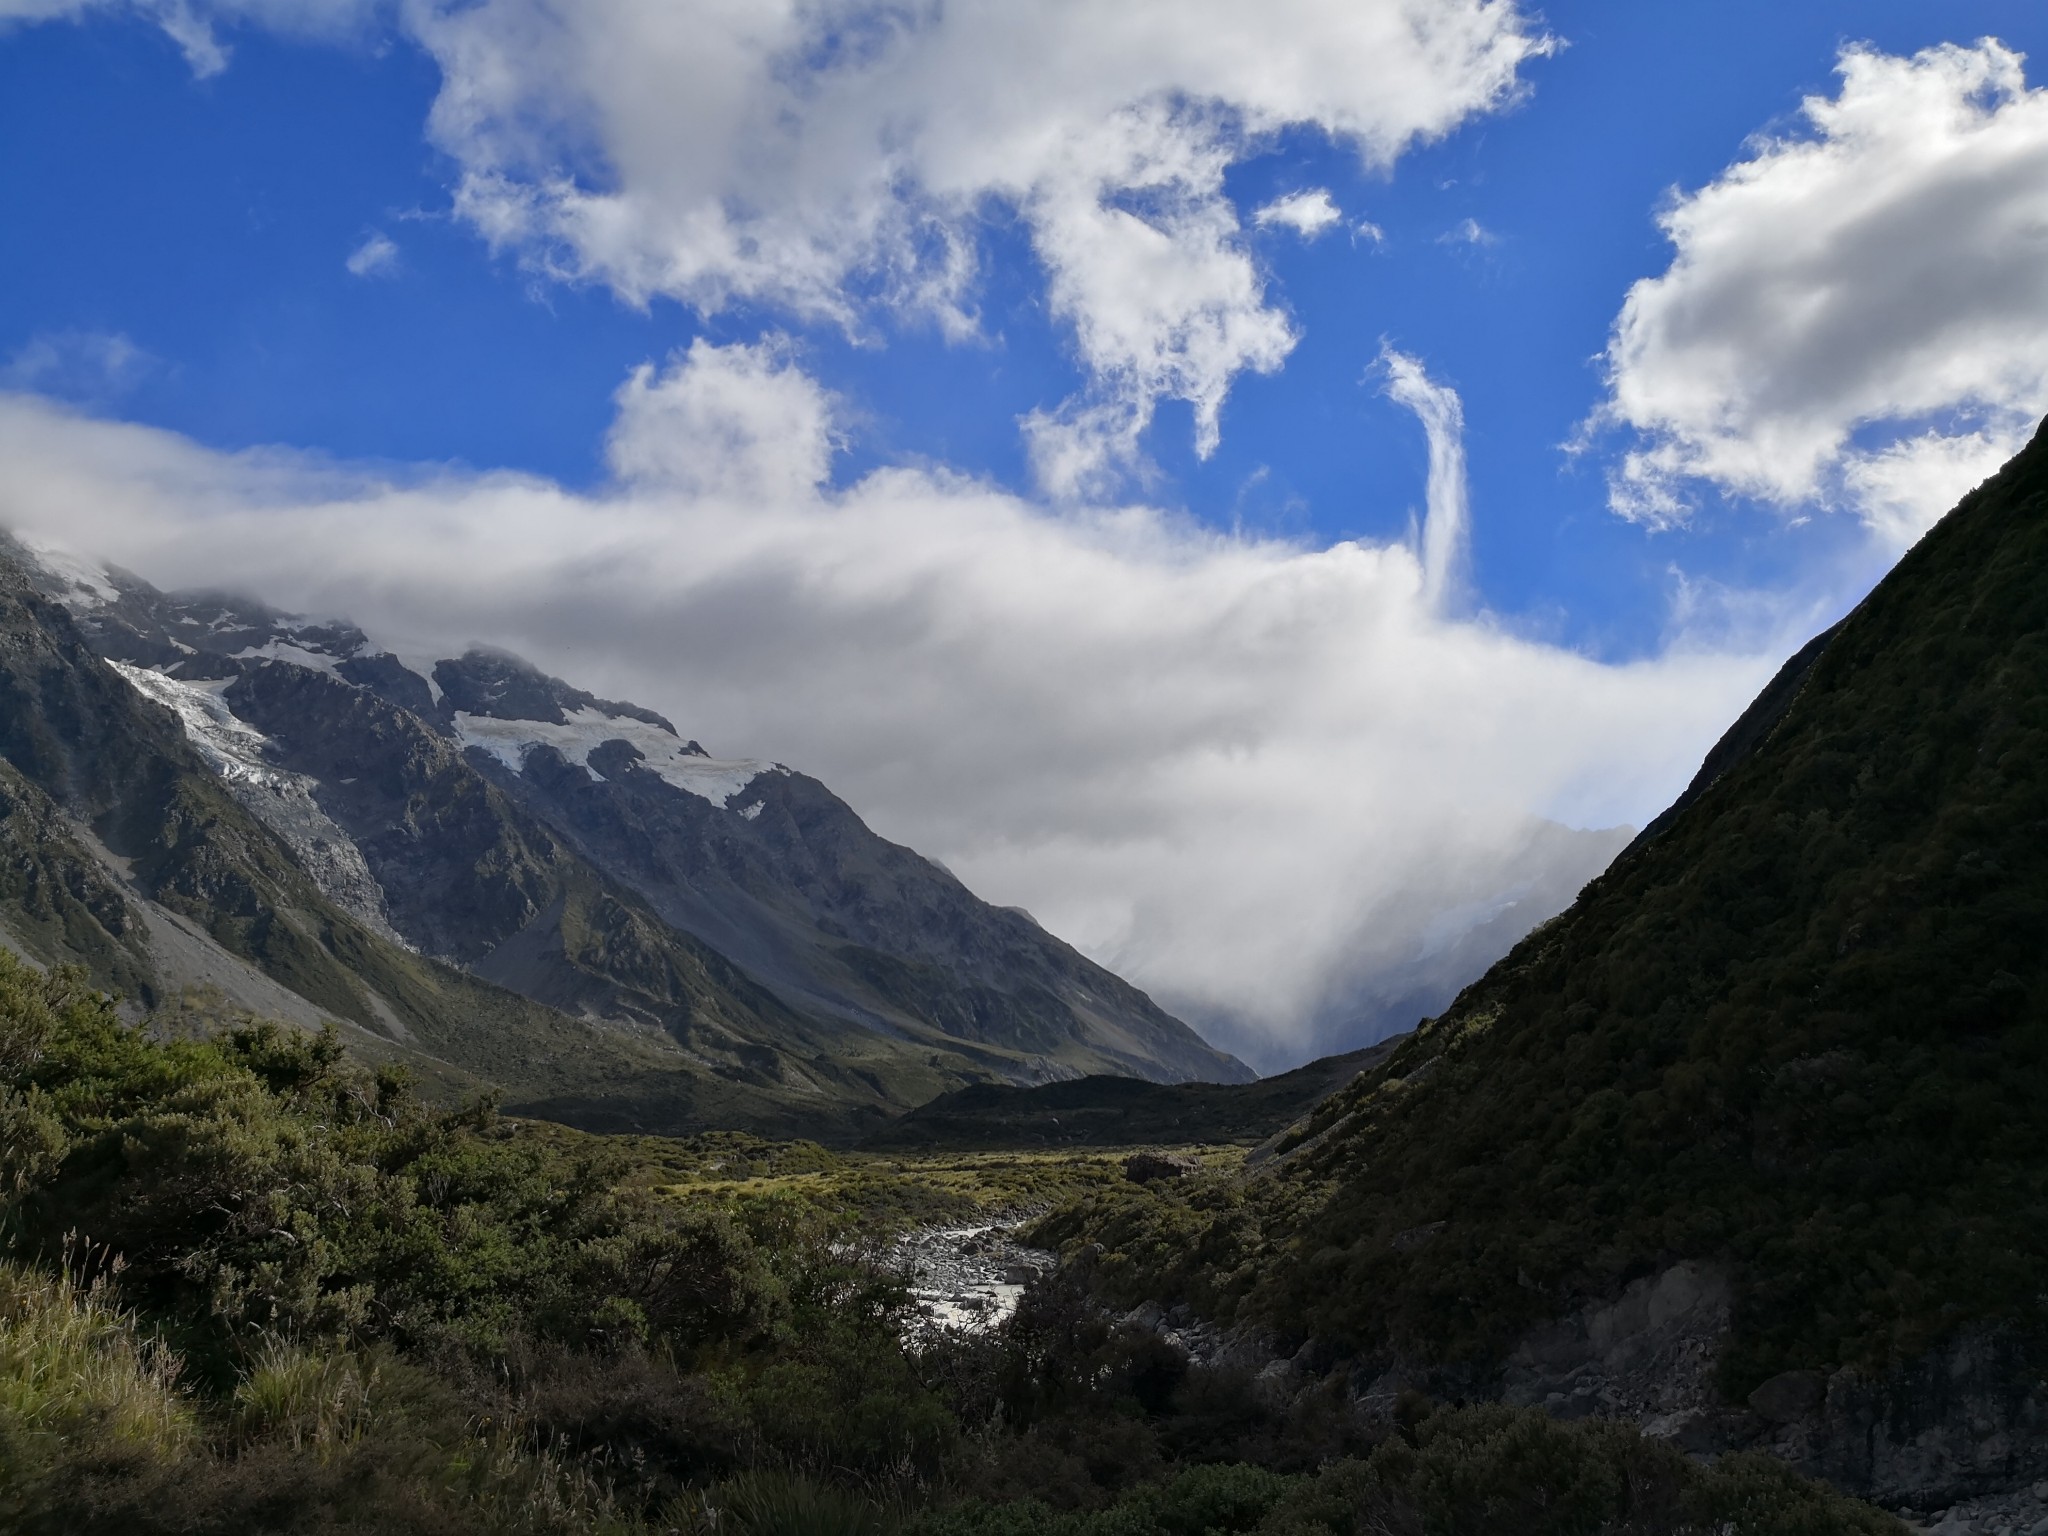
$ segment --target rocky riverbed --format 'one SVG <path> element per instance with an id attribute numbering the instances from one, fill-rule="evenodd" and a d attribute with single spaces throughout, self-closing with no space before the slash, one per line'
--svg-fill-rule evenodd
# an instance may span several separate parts
<path id="1" fill-rule="evenodd" d="M 935 1327 L 956 1330 L 978 1330 L 993 1327 L 1011 1315 L 1029 1281 L 1054 1267 L 1058 1257 L 1049 1251 L 1024 1247 L 1014 1240 L 1011 1227 L 994 1224 L 971 1226 L 919 1228 L 897 1240 L 888 1251 L 888 1263 L 910 1280 L 921 1314 Z"/>

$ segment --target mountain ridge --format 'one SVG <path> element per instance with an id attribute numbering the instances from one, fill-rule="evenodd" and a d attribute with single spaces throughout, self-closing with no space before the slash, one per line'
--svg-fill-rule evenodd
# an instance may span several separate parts
<path id="1" fill-rule="evenodd" d="M 560 1014 L 663 1035 L 708 1071 L 775 1096 L 849 1098 L 881 1115 L 979 1078 L 1028 1081 L 1105 1069 L 1171 1076 L 1248 1076 L 1131 988 L 1016 915 L 985 906 L 938 867 L 877 838 L 825 787 L 773 764 L 715 761 L 656 712 L 581 692 L 504 653 L 475 649 L 424 668 L 378 650 L 348 623 L 306 621 L 224 594 L 164 595 L 130 574 L 73 561 L 42 563 L 18 546 L 36 580 L 131 694 L 165 706 L 183 730 L 182 772 L 199 765 L 286 845 L 286 855 L 366 930 L 424 959 L 442 959 Z M 689 882 L 672 875 L 678 857 L 719 897 L 746 897 L 806 942 L 780 939 L 808 968 L 799 976 L 739 963 L 677 914 Z M 320 1005 L 376 1028 L 372 997 L 329 977 Z M 793 800 L 811 824 L 763 851 Z M 960 943 L 995 930 L 1006 940 L 970 956 Z M 585 785 L 583 816 L 571 825 L 561 803 Z M 873 900 L 907 885 L 923 904 Z M 576 1112 L 552 1095 L 534 1102 L 551 1113 Z M 731 878 L 735 845 L 753 860 Z M 113 706 L 102 682 L 98 702 L 73 716 Z M 837 866 L 814 857 L 821 835 Z M 611 828 L 610 862 L 595 832 Z M 809 882 L 791 893 L 791 868 Z"/>

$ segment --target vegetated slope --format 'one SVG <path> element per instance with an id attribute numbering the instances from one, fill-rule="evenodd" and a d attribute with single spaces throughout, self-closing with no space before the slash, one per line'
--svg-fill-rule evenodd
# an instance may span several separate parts
<path id="1" fill-rule="evenodd" d="M 2048 1317 L 2048 828 L 2048 435 L 2042 436 L 1931 531 L 1829 639 L 1791 698 L 1681 811 L 1378 1066 L 1316 1108 L 1281 1170 L 1215 1206 L 1189 1244 L 1202 1255 L 1194 1283 L 1211 1307 L 1276 1320 L 1355 1354 L 1486 1363 L 1534 1324 L 1681 1257 L 1726 1262 L 1737 1289 L 1722 1385 L 1738 1395 L 1785 1368 L 1876 1367 L 1913 1359 L 1969 1324 L 2039 1341 Z"/>
<path id="2" fill-rule="evenodd" d="M 815 1146 L 767 1149 L 732 1136 L 664 1148 L 422 1104 L 394 1074 L 364 1072 L 329 1038 L 260 1025 L 174 1042 L 128 1026 L 76 972 L 41 972 L 0 954 L 0 1529 L 17 1535 L 344 1532 L 360 1536 L 651 1536 L 682 1531 L 833 1531 L 916 1536 L 1117 1536 L 1131 1532 L 1359 1536 L 1395 1531 L 1480 1536 L 1899 1534 L 1899 1524 L 1759 1457 L 1728 1456 L 1705 1468 L 1625 1425 L 1561 1424 L 1498 1406 L 1409 1416 L 1400 1433 L 1373 1433 L 1341 1396 L 1289 1412 L 1236 1373 L 1175 1362 L 1059 1284 L 1034 1286 L 1014 1324 L 995 1334 L 934 1336 L 918 1324 L 905 1283 L 872 1265 L 873 1202 L 678 1194 L 648 1187 L 670 1160 L 833 1162 Z"/>
<path id="3" fill-rule="evenodd" d="M 1279 1134 L 1324 1097 L 1391 1054 L 1399 1040 L 1320 1060 L 1249 1084 L 1156 1084 L 1123 1077 L 1096 1076 L 1029 1087 L 983 1083 L 948 1093 L 895 1120 L 867 1137 L 861 1146 L 874 1151 L 1020 1149 L 1048 1146 L 1108 1147 L 1203 1144 L 1255 1144 Z"/>
<path id="4" fill-rule="evenodd" d="M 519 1104 L 590 1124 L 687 1128 L 727 1124 L 840 1138 L 902 1104 L 845 1062 L 818 1068 L 825 1085 L 750 1081 L 748 1052 L 793 1025 L 786 1009 L 743 981 L 728 985 L 710 962 L 683 953 L 658 975 L 669 1003 L 711 1020 L 735 1060 L 685 1048 L 664 1031 L 587 1023 L 403 947 L 321 890 L 294 847 L 230 791 L 238 785 L 202 759 L 174 714 L 147 699 L 85 645 L 65 611 L 39 594 L 18 570 L 0 560 L 0 834 L 9 856 L 0 878 L 0 924 L 14 944 L 42 962 L 78 960 L 96 980 L 152 1006 L 170 1003 L 196 979 L 274 983 L 274 990 L 242 999 L 259 1008 L 279 1000 L 306 1023 L 326 1017 L 354 1025 L 353 1042 L 373 1057 L 412 1059 L 431 1079 L 497 1083 Z M 622 968 L 639 959 L 632 942 L 650 928 L 672 945 L 683 941 L 643 915 L 592 900 L 580 941 Z M 512 891 L 529 871 L 505 858 L 497 866 Z"/>
<path id="5" fill-rule="evenodd" d="M 243 765 L 227 769 L 285 793 L 243 798 L 287 837 L 335 898 L 419 948 L 558 1008 L 694 1032 L 689 1044 L 769 1085 L 806 1080 L 819 1057 L 858 1057 L 874 1091 L 902 1106 L 984 1076 L 1026 1082 L 1103 1070 L 1164 1079 L 1246 1079 L 1250 1071 L 1021 914 L 984 904 L 941 867 L 879 837 L 821 783 L 774 763 L 713 759 L 655 712 L 582 692 L 505 654 L 477 649 L 432 663 L 382 652 L 351 624 L 300 621 L 251 601 L 212 594 L 166 594 L 121 571 L 44 558 L 38 579 L 67 605 L 91 643 Z M 733 1033 L 675 978 L 711 970 L 720 989 L 747 996 L 758 1027 Z"/>

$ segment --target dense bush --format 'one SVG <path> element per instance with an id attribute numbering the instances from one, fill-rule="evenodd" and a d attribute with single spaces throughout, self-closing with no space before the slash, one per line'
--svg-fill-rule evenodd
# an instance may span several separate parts
<path id="1" fill-rule="evenodd" d="M 1890 1517 L 1793 1476 L 1768 1458 L 1733 1457 L 1705 1469 L 1629 1427 L 1591 1422 L 1559 1425 L 1536 1411 L 1491 1407 L 1438 1412 L 1363 1458 L 1338 1460 L 1311 1474 L 1289 1476 L 1242 1464 L 1198 1466 L 1130 1491 L 1103 1509 L 1061 1512 L 1038 1500 L 969 1503 L 926 1515 L 912 1526 L 912 1536 L 1310 1536 L 1692 1536 L 1890 1536 L 1902 1529 Z"/>

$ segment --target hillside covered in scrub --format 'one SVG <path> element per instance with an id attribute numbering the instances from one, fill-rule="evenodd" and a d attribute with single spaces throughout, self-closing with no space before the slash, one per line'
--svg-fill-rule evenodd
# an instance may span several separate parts
<path id="1" fill-rule="evenodd" d="M 1676 812 L 1387 1059 L 1315 1107 L 1262 1178 L 1182 1193 L 1131 1193 L 1056 1217 L 1048 1235 L 1107 1244 L 1104 1285 L 1115 1294 L 1186 1298 L 1210 1315 L 1266 1324 L 1333 1357 L 1487 1389 L 1530 1332 L 1688 1260 L 1728 1279 L 1732 1299 L 1716 1377 L 1724 1401 L 1738 1406 L 1766 1381 L 1791 1380 L 1817 1405 L 1844 1377 L 1894 1381 L 1931 1421 L 1955 1407 L 1913 1375 L 1949 1349 L 1986 1362 L 2017 1448 L 1985 1454 L 2035 1458 L 2048 1337 L 2048 930 L 2048 435 L 2043 437 L 1963 501 L 1819 648 L 1801 657 L 1734 730 Z"/>
<path id="2" fill-rule="evenodd" d="M 914 1536 L 1093 1536 L 1133 1530 L 1361 1535 L 1384 1530 L 1661 1533 L 1895 1531 L 1890 1518 L 1755 1457 L 1704 1470 L 1626 1426 L 1556 1426 L 1532 1411 L 1412 1409 L 1398 1430 L 1372 1430 L 1330 1392 L 1284 1404 L 1260 1396 L 1245 1373 L 1197 1366 L 1095 1310 L 1074 1285 L 1041 1286 L 1002 1335 L 938 1335 L 912 1328 L 903 1281 L 876 1266 L 859 1239 L 866 1216 L 797 1200 L 691 1201 L 652 1183 L 703 1150 L 613 1142 L 421 1105 L 396 1072 L 354 1068 L 332 1039 L 252 1024 L 210 1040 L 159 1041 L 124 1023 L 77 972 L 37 973 L 0 951 L 0 1151 L 8 1254 L 0 1262 L 0 1528 L 21 1533 L 417 1533 L 893 1532 Z"/>
<path id="3" fill-rule="evenodd" d="M 869 1149 L 1028 1148 L 1047 1146 L 1140 1146 L 1181 1143 L 1258 1143 L 1276 1134 L 1321 1099 L 1388 1055 L 1395 1046 L 1386 1043 L 1322 1059 L 1251 1083 L 1153 1083 L 1134 1078 L 1098 1075 L 1027 1087 L 1004 1084 L 979 1084 L 944 1094 L 886 1124 L 862 1141 Z"/>

